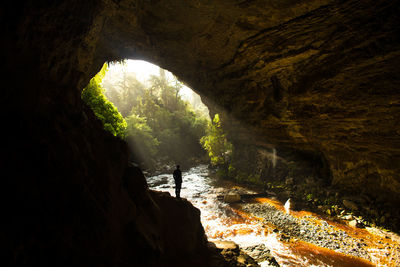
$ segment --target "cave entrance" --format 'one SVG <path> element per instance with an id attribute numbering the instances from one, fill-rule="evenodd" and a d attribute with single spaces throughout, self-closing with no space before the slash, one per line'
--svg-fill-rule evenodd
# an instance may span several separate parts
<path id="1" fill-rule="evenodd" d="M 201 220 L 208 238 L 217 242 L 221 239 L 229 239 L 248 249 L 249 253 L 253 252 L 255 247 L 269 250 L 281 263 L 293 258 L 289 265 L 318 259 L 316 265 L 326 266 L 328 262 L 334 265 L 362 265 L 362 259 L 357 259 L 352 246 L 344 247 L 345 256 L 339 253 L 330 253 L 319 258 L 328 249 L 337 243 L 350 244 L 354 241 L 348 238 L 348 234 L 339 229 L 327 228 L 328 222 L 302 209 L 311 202 L 330 213 L 345 214 L 345 210 L 329 199 L 321 201 L 327 192 L 322 191 L 316 180 L 309 177 L 302 183 L 296 184 L 296 181 L 313 171 L 315 165 L 323 167 L 324 163 L 317 155 L 297 152 L 292 149 L 276 148 L 269 149 L 255 146 L 240 146 L 240 143 L 233 143 L 234 149 L 224 147 L 225 142 L 219 116 L 214 116 L 212 125 L 210 138 L 207 144 L 215 144 L 223 152 L 220 157 L 215 157 L 220 168 L 212 173 L 205 164 L 192 168 L 184 173 L 184 184 L 181 197 L 188 200 L 201 210 Z M 100 96 L 91 100 L 109 113 L 97 114 L 100 119 L 107 119 L 104 127 L 127 141 L 132 150 L 134 162 L 140 163 L 142 168 L 151 167 L 162 172 L 156 175 L 145 175 L 150 189 L 168 192 L 174 196 L 174 182 L 171 178 L 171 169 L 175 164 L 186 165 L 190 164 L 191 156 L 195 156 L 199 159 L 206 154 L 198 142 L 205 133 L 204 125 L 210 121 L 205 114 L 202 118 L 185 99 L 195 94 L 171 74 L 164 70 L 141 62 L 135 67 L 126 62 L 105 65 L 102 69 L 91 81 L 88 87 L 83 90 L 83 97 L 86 103 L 90 97 L 89 91 L 98 92 Z M 241 183 L 228 181 L 217 183 L 214 178 L 219 170 L 222 177 L 232 178 Z M 275 183 L 265 184 L 271 177 L 290 178 Z M 237 168 L 242 161 L 254 173 L 244 172 L 241 168 Z M 291 240 L 305 240 L 303 248 Z M 258 261 L 265 260 L 264 256 L 256 255 Z M 277 233 L 279 228 L 284 234 L 280 237 Z M 104 101 L 102 106 L 97 103 L 100 98 Z M 256 187 L 244 186 L 250 182 Z M 229 157 L 229 150 L 236 150 Z M 119 126 L 127 130 L 119 132 Z M 300 200 L 304 196 L 308 202 Z M 307 168 L 307 162 L 313 163 Z M 339 237 L 332 241 L 332 236 Z M 157 166 L 159 162 L 164 168 Z M 231 133 L 236 133 L 234 128 Z"/>
<path id="2" fill-rule="evenodd" d="M 208 108 L 203 104 L 199 95 L 180 81 L 172 73 L 146 61 L 138 60 L 125 60 L 105 64 L 102 69 L 94 78 L 89 85 L 83 92 L 83 97 L 88 103 L 88 87 L 93 86 L 92 91 L 96 93 L 99 99 L 93 100 L 93 108 L 96 114 L 103 122 L 105 129 L 125 140 L 128 144 L 132 155 L 132 161 L 139 164 L 144 170 L 153 171 L 169 169 L 178 164 L 185 166 L 191 166 L 206 159 L 207 155 L 200 142 L 201 138 L 206 135 L 206 131 L 210 120 Z M 99 108 L 101 102 L 105 103 Z"/>

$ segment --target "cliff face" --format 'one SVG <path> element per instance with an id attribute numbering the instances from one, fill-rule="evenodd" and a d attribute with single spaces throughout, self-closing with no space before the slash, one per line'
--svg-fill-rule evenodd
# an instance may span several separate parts
<path id="1" fill-rule="evenodd" d="M 237 121 L 242 121 L 247 117 L 247 126 L 260 138 L 264 138 L 273 144 L 312 152 L 322 156 L 328 162 L 333 184 L 354 192 L 365 191 L 374 196 L 384 195 L 398 201 L 399 185 L 398 167 L 390 162 L 399 160 L 399 97 L 397 91 L 399 81 L 396 66 L 399 61 L 399 27 L 395 26 L 397 7 L 389 5 L 379 5 L 362 1 L 351 1 L 322 7 L 304 16 L 258 33 L 242 42 L 231 62 L 224 69 L 225 74 L 243 74 L 230 80 L 226 83 L 241 82 L 244 93 L 237 97 L 241 104 L 232 108 L 231 112 Z M 229 127 L 235 129 L 240 122 L 233 122 Z"/>
<path id="2" fill-rule="evenodd" d="M 8 133 L 3 143 L 5 181 L 2 204 L 6 219 L 1 234 L 2 248 L 11 264 L 24 265 L 38 262 L 43 265 L 62 264 L 128 265 L 133 261 L 148 262 L 167 258 L 180 252 L 171 250 L 170 236 L 162 233 L 173 228 L 162 208 L 168 204 L 157 202 L 165 197 L 148 191 L 141 172 L 129 166 L 125 144 L 105 133 L 90 111 L 85 108 L 80 99 L 80 92 L 105 61 L 129 58 L 149 60 L 171 71 L 201 94 L 206 103 L 221 113 L 234 143 L 243 146 L 254 146 L 268 150 L 274 147 L 294 150 L 316 155 L 331 177 L 332 183 L 352 192 L 359 192 L 360 188 L 373 196 L 381 196 L 387 204 L 399 202 L 400 135 L 399 54 L 400 32 L 398 22 L 400 1 L 232 1 L 172 1 L 93 0 L 89 1 L 28 1 L 4 5 L 2 12 L 2 57 L 5 68 L 2 102 L 3 123 Z M 178 212 L 187 214 L 187 227 L 178 247 L 186 248 L 180 253 L 195 253 L 206 246 L 197 212 L 188 204 L 171 204 Z M 195 246 L 184 246 L 189 242 Z"/>

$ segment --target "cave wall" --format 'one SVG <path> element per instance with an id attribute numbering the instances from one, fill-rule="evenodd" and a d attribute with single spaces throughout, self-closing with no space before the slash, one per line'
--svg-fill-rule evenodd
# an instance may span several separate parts
<path id="1" fill-rule="evenodd" d="M 5 218 L 1 232 L 1 246 L 7 265 L 55 265 L 128 265 L 135 260 L 142 263 L 176 254 L 168 240 L 172 237 L 161 233 L 175 230 L 160 206 L 173 207 L 180 214 L 188 214 L 180 245 L 190 240 L 196 246 L 181 246 L 190 254 L 204 248 L 205 242 L 202 227 L 198 223 L 198 214 L 188 202 L 182 207 L 175 204 L 165 204 L 165 196 L 149 192 L 140 171 L 130 166 L 125 144 L 102 130 L 100 124 L 80 100 L 80 91 L 107 60 L 145 59 L 171 71 L 202 95 L 204 101 L 221 113 L 232 140 L 238 144 L 259 146 L 264 148 L 285 147 L 322 155 L 332 173 L 332 182 L 357 193 L 360 188 L 389 201 L 399 201 L 399 164 L 400 153 L 399 94 L 399 1 L 256 1 L 175 1 L 92 0 L 88 1 L 9 1 L 3 4 L 1 11 L 2 25 L 3 92 L 1 103 L 4 131 L 3 146 L 5 183 L 2 187 L 2 210 Z"/>
<path id="2" fill-rule="evenodd" d="M 396 66 L 399 61 L 399 29 L 396 25 L 398 5 L 387 5 L 365 1 L 350 1 L 325 6 L 307 15 L 274 28 L 265 30 L 243 42 L 226 73 L 246 73 L 240 77 L 233 80 L 251 81 L 250 85 L 243 86 L 255 94 L 242 101 L 243 105 L 231 111 L 236 119 L 229 127 L 236 129 L 242 113 L 251 118 L 262 118 L 261 120 L 248 122 L 249 127 L 260 136 L 265 136 L 272 143 L 287 147 L 320 153 L 328 161 L 334 184 L 353 192 L 365 192 L 374 197 L 388 196 L 392 200 L 398 201 L 399 179 L 397 166 L 390 163 L 399 159 L 398 118 L 399 111 L 397 90 L 399 82 Z M 241 64 L 252 67 L 240 68 Z"/>
<path id="3" fill-rule="evenodd" d="M 325 171 L 334 186 L 357 193 L 361 190 L 372 197 L 382 197 L 389 201 L 400 201 L 399 167 L 391 162 L 399 161 L 399 72 L 397 67 L 399 62 L 399 31 L 398 20 L 399 2 L 363 1 L 231 1 L 195 2 L 155 1 L 150 3 L 140 2 L 120 1 L 113 16 L 106 20 L 97 52 L 112 57 L 142 58 L 158 64 L 174 73 L 190 86 L 199 92 L 204 100 L 214 111 L 222 114 L 224 125 L 232 142 L 241 145 L 256 145 L 262 148 L 280 147 L 317 155 L 329 165 L 329 171 Z"/>
<path id="4" fill-rule="evenodd" d="M 209 257 L 214 251 L 209 251 L 205 234 L 200 221 L 200 211 L 186 201 L 178 201 L 166 194 L 150 191 L 141 170 L 130 164 L 130 155 L 126 143 L 104 131 L 102 124 L 81 100 L 81 90 L 98 70 L 98 66 L 93 63 L 94 52 L 105 13 L 105 3 L 100 1 L 28 1 L 17 3 L 6 3 L 1 11 L 3 39 L 1 53 L 4 65 L 3 73 L 3 93 L 1 103 L 4 135 L 2 143 L 2 178 L 1 195 L 0 266 L 200 266 L 211 265 Z"/>

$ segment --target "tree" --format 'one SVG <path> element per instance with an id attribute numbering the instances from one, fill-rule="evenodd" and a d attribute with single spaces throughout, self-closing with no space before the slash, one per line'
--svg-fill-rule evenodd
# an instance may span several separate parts
<path id="1" fill-rule="evenodd" d="M 138 81 L 133 73 L 126 72 L 122 67 L 122 72 L 112 73 L 117 76 L 107 78 L 103 83 L 107 88 L 107 96 L 116 100 L 116 105 L 125 117 L 127 125 L 125 134 L 126 140 L 132 149 L 134 159 L 143 166 L 150 167 L 154 166 L 154 161 L 166 163 L 179 162 L 182 164 L 189 163 L 194 158 L 200 158 L 206 155 L 199 141 L 202 136 L 204 136 L 208 122 L 206 118 L 197 116 L 187 102 L 183 101 L 179 93 L 183 85 L 178 81 L 176 77 L 168 78 L 166 71 L 160 68 L 159 75 L 152 75 L 149 80 L 148 87 Z"/>
<path id="2" fill-rule="evenodd" d="M 227 164 L 229 160 L 228 157 L 232 150 L 232 144 L 227 141 L 226 136 L 221 126 L 221 122 L 218 114 L 215 114 L 213 121 L 209 125 L 206 136 L 202 137 L 200 141 L 206 151 L 207 151 L 211 161 L 211 164 L 215 166 L 218 165 L 222 165 Z"/>

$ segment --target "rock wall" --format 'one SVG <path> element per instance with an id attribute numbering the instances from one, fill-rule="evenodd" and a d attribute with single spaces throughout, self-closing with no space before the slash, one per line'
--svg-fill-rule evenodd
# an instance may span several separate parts
<path id="1" fill-rule="evenodd" d="M 126 143 L 104 131 L 101 123 L 89 108 L 85 107 L 80 97 L 80 92 L 98 68 L 92 66 L 94 52 L 104 14 L 105 3 L 98 1 L 26 1 L 17 5 L 5 4 L 1 14 L 3 40 L 1 54 L 5 68 L 1 71 L 4 77 L 1 110 L 4 136 L 2 140 L 2 177 L 1 196 L 0 265 L 6 266 L 217 266 L 213 263 L 220 258 L 209 250 L 203 228 L 200 222 L 200 211 L 186 201 L 177 201 L 168 195 L 150 191 L 141 170 L 130 165 L 129 155 Z M 171 214 L 180 215 L 171 218 Z M 219 266 L 223 266 L 222 259 Z"/>
<path id="2" fill-rule="evenodd" d="M 123 14 L 117 11 L 105 23 L 99 51 L 115 58 L 123 57 L 144 58 L 169 69 L 202 94 L 206 102 L 219 108 L 234 131 L 238 142 L 265 145 L 279 145 L 321 154 L 329 162 L 335 183 L 355 189 L 370 180 L 382 189 L 396 195 L 399 189 L 397 172 L 384 163 L 398 157 L 398 129 L 397 125 L 398 97 L 396 93 L 398 52 L 397 2 L 387 3 L 376 3 L 372 1 L 327 2 L 319 1 L 305 3 L 297 2 L 285 2 L 260 8 L 261 3 L 255 1 L 234 5 L 235 1 L 229 2 L 196 5 L 190 2 L 178 5 L 173 1 L 132 5 L 122 1 L 118 7 L 123 6 Z"/>
<path id="3" fill-rule="evenodd" d="M 172 236 L 162 234 L 167 216 L 158 210 L 157 200 L 165 197 L 149 193 L 139 171 L 132 176 L 125 144 L 103 132 L 99 123 L 81 102 L 80 91 L 101 67 L 104 61 L 131 58 L 148 60 L 171 71 L 202 95 L 204 101 L 221 113 L 234 143 L 265 148 L 282 147 L 319 155 L 329 167 L 333 183 L 347 190 L 359 192 L 360 188 L 374 196 L 381 195 L 386 203 L 399 203 L 399 165 L 395 163 L 400 159 L 399 86 L 399 1 L 336 1 L 332 0 L 266 1 L 155 1 L 128 0 L 48 1 L 5 2 L 1 8 L 2 28 L 3 89 L 1 103 L 4 130 L 3 147 L 5 176 L 1 203 L 4 216 L 1 233 L 1 245 L 7 263 L 14 265 L 116 265 L 127 265 L 136 260 L 140 262 L 163 259 L 174 254 L 166 240 Z M 201 227 L 196 224 L 182 234 L 188 235 L 181 242 L 196 239 L 195 246 L 184 246 L 190 254 L 202 246 Z M 197 215 L 188 203 L 181 211 L 191 216 L 190 223 Z M 126 174 L 136 182 L 130 192 Z"/>
<path id="4" fill-rule="evenodd" d="M 357 192 L 361 189 L 373 197 L 384 196 L 388 202 L 399 202 L 400 182 L 398 165 L 390 163 L 399 160 L 399 112 L 398 77 L 399 49 L 398 2 L 354 1 L 282 1 L 278 3 L 258 1 L 234 1 L 192 2 L 166 1 L 142 2 L 120 1 L 115 7 L 115 12 L 105 21 L 95 58 L 119 58 L 124 57 L 146 59 L 172 71 L 185 82 L 200 93 L 205 102 L 221 114 L 230 138 L 234 143 L 270 149 L 274 147 L 304 152 L 320 157 L 320 161 L 329 166 L 329 171 L 325 171 L 334 185 L 349 191 Z"/>
<path id="5" fill-rule="evenodd" d="M 361 1 L 348 1 L 325 6 L 304 16 L 259 33 L 244 41 L 232 61 L 225 69 L 228 75 L 235 73 L 244 73 L 226 83 L 242 82 L 244 91 L 240 106 L 229 111 L 235 119 L 228 119 L 227 129 L 245 128 L 260 138 L 265 137 L 269 143 L 319 154 L 328 162 L 333 180 L 333 184 L 354 192 L 363 191 L 375 197 L 385 195 L 392 201 L 398 201 L 399 185 L 398 168 L 389 162 L 398 160 L 399 137 L 398 130 L 399 97 L 396 91 L 398 84 L 398 71 L 395 67 L 399 61 L 399 40 L 397 36 L 400 28 L 395 25 L 397 6 Z M 245 126 L 240 125 L 245 115 L 249 120 Z M 239 134 L 237 143 L 244 139 Z"/>

